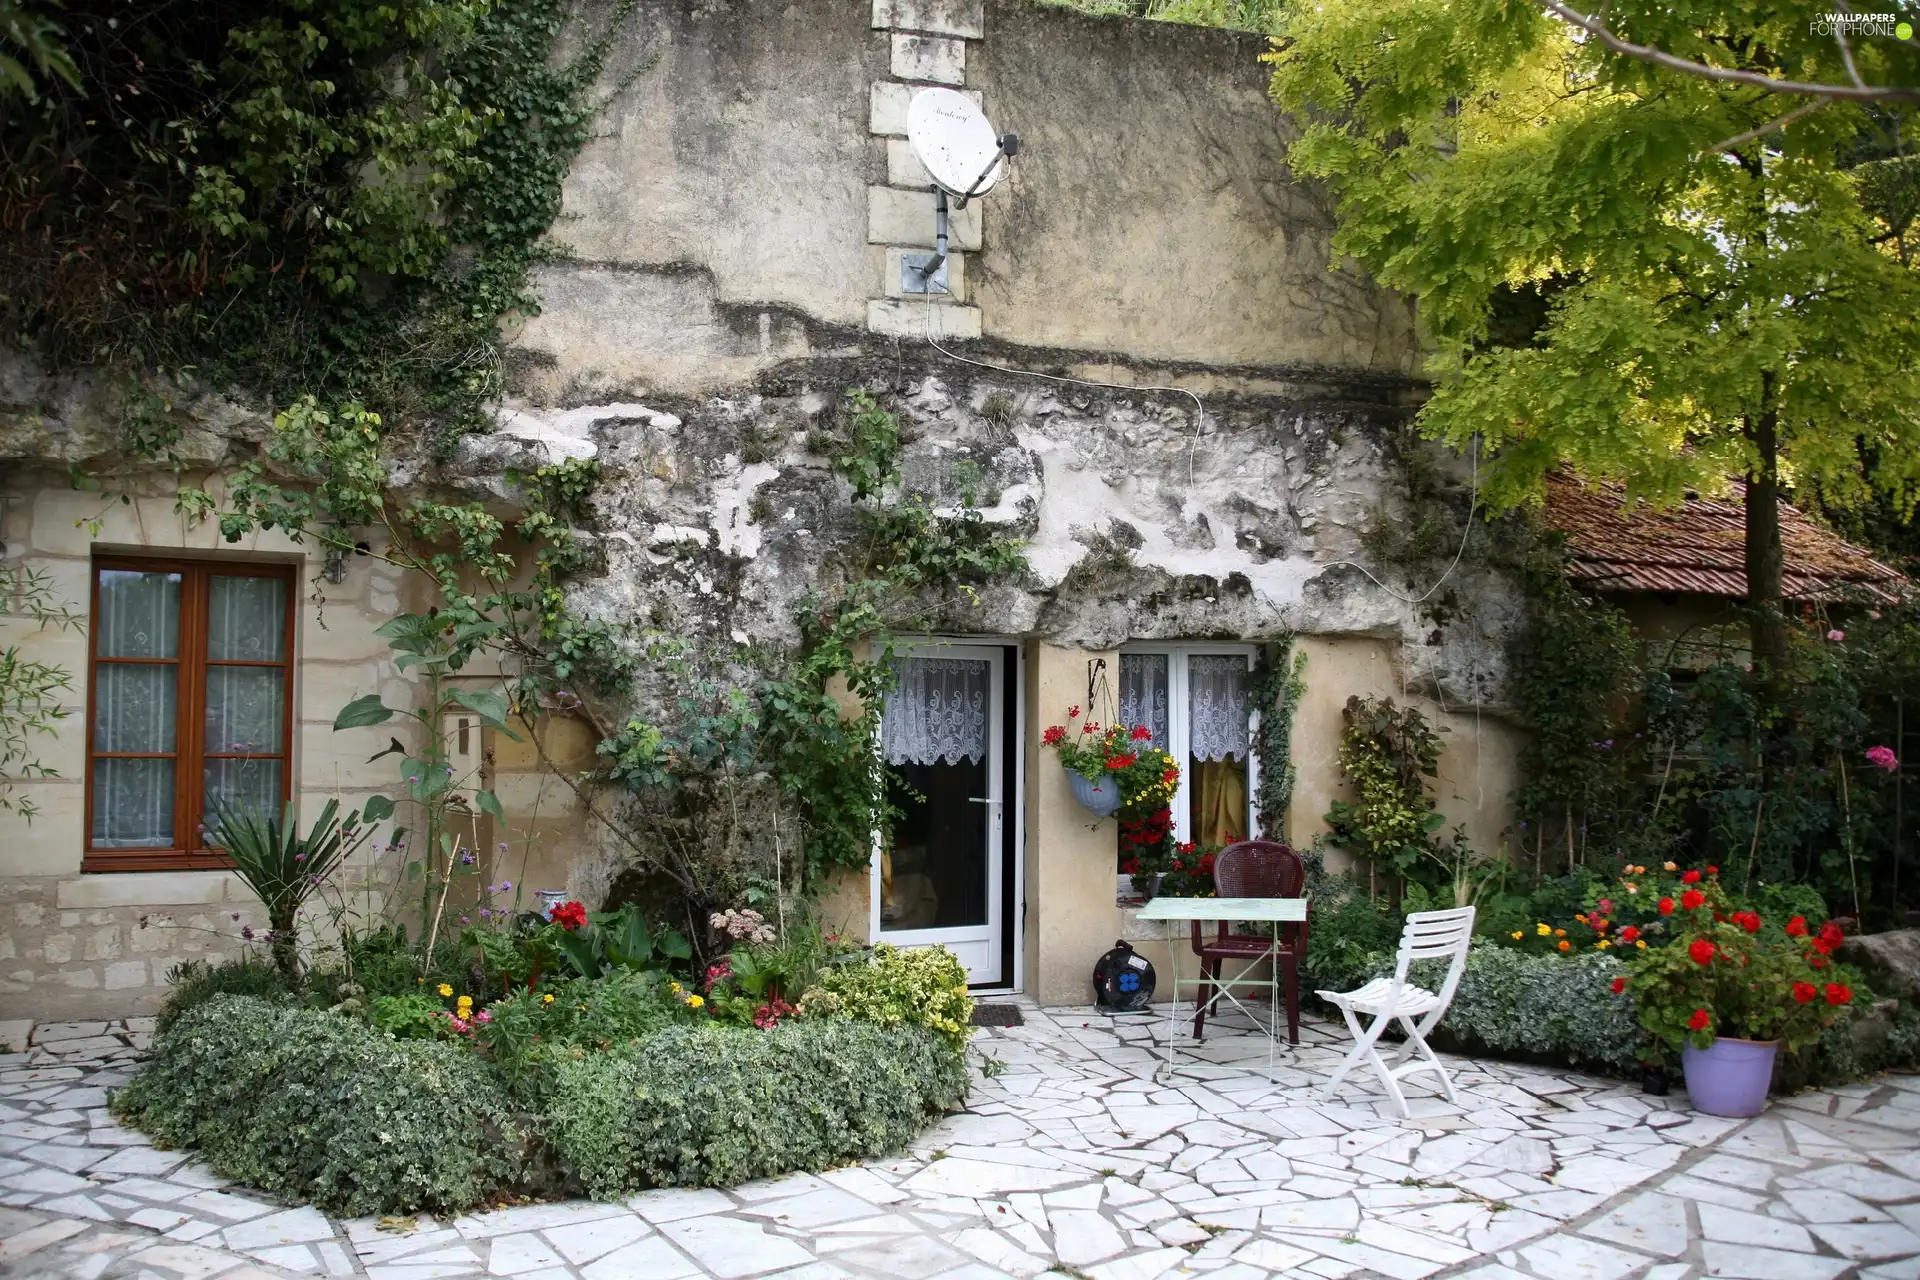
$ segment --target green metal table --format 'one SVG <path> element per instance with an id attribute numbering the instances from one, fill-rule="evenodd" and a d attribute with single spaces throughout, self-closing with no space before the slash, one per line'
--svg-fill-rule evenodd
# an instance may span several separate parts
<path id="1" fill-rule="evenodd" d="M 1164 921 L 1169 949 L 1169 1030 L 1165 1076 L 1170 1080 L 1176 1072 L 1176 1041 L 1178 1029 L 1179 954 L 1189 939 L 1176 934 L 1176 927 L 1197 922 L 1255 921 L 1274 924 L 1306 921 L 1309 900 L 1304 896 L 1296 898 L 1214 898 L 1156 897 L 1137 914 L 1140 921 Z M 1269 1042 L 1268 1071 L 1273 1073 L 1279 1030 L 1280 969 L 1276 956 L 1279 949 L 1278 928 L 1264 956 L 1247 957 L 1247 964 L 1232 978 L 1223 977 L 1213 985 L 1219 996 L 1223 996 L 1258 1026 L 1260 1021 L 1234 993 L 1233 987 L 1268 988 L 1270 1001 L 1269 1018 L 1265 1028 Z M 1247 977 L 1263 958 L 1269 962 L 1269 976 L 1264 980 Z M 1188 981 L 1195 986 L 1206 981 L 1204 974 Z"/>

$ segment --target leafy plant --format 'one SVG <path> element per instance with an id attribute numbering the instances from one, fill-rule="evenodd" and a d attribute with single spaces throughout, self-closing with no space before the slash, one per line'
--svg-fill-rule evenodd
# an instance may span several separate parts
<path id="1" fill-rule="evenodd" d="M 653 1186 L 727 1186 L 796 1169 L 820 1169 L 897 1150 L 920 1132 L 930 1116 L 957 1104 L 968 1088 L 963 1053 L 941 1037 L 903 1019 L 892 1025 L 833 1019 L 789 1021 L 767 1031 L 746 1031 L 713 1024 L 668 1029 L 629 1052 L 559 1057 L 543 1112 L 545 1129 L 565 1165 L 599 1198 L 619 1197 Z"/>
<path id="2" fill-rule="evenodd" d="M 1357 796 L 1352 803 L 1335 799 L 1324 819 L 1334 841 L 1371 860 L 1378 869 L 1413 881 L 1432 882 L 1443 869 L 1451 879 L 1454 864 L 1441 853 L 1435 833 L 1446 823 L 1427 791 L 1427 780 L 1437 776 L 1441 747 L 1439 735 L 1416 707 L 1398 707 L 1390 697 L 1350 697 L 1343 711 L 1345 725 L 1338 759 Z"/>
<path id="3" fill-rule="evenodd" d="M 279 818 L 244 805 L 215 810 L 208 833 L 209 844 L 225 852 L 236 873 L 266 908 L 271 930 L 269 945 L 275 962 L 291 980 L 299 973 L 298 918 L 303 904 L 351 856 L 371 838 L 375 823 L 392 815 L 393 806 L 385 797 L 372 797 L 361 813 L 349 812 L 342 822 L 337 800 L 328 800 L 303 837 L 298 832 L 292 803 Z"/>
<path id="4" fill-rule="evenodd" d="M 29 779 L 58 777 L 58 771 L 42 763 L 33 749 L 33 738 L 57 735 L 59 723 L 72 713 L 59 699 L 72 688 L 72 674 L 64 668 L 35 660 L 18 644 L 8 644 L 0 650 L 0 812 L 12 812 L 29 824 L 39 810 L 30 797 L 16 795 L 16 784 Z M 56 602 L 51 578 L 34 567 L 19 564 L 0 567 L 0 620 L 27 618 L 41 631 L 50 625 L 62 630 L 80 628 L 83 618 L 68 606 Z M 9 78 L 4 55 L 0 55 L 0 97 Z"/>
<path id="5" fill-rule="evenodd" d="M 800 1010 L 806 1017 L 823 1016 L 850 1018 L 883 1026 L 917 1025 L 939 1034 L 957 1051 L 963 1049 L 970 1032 L 973 1001 L 967 990 L 966 973 L 957 958 L 942 946 L 903 950 L 884 943 L 875 945 L 866 956 L 830 965 L 820 972 L 817 984 L 800 999 Z"/>
<path id="6" fill-rule="evenodd" d="M 1704 873 L 1689 870 L 1677 881 L 1648 885 L 1659 894 L 1656 909 L 1668 922 L 1664 944 L 1636 952 L 1619 987 L 1631 995 L 1638 1018 L 1649 1036 L 1675 1050 L 1686 1044 L 1705 1049 L 1718 1037 L 1781 1042 L 1790 1052 L 1811 1044 L 1848 1011 L 1859 976 L 1829 958 L 1844 937 L 1838 926 L 1828 921 L 1816 927 L 1803 916 L 1768 921 L 1752 910 L 1736 910 L 1720 883 L 1716 868 Z"/>
<path id="7" fill-rule="evenodd" d="M 111 1099 L 115 1113 L 170 1147 L 195 1149 L 219 1173 L 290 1201 L 310 1203 L 335 1216 L 457 1210 L 526 1184 L 528 1131 L 503 1087 L 481 1059 L 463 1047 L 423 1040 L 397 1040 L 357 1019 L 224 994 L 182 1013 L 156 1039 L 144 1069 Z"/>
<path id="8" fill-rule="evenodd" d="M 544 931 L 577 976 L 593 979 L 618 968 L 637 973 L 664 967 L 670 961 L 687 961 L 693 954 L 687 939 L 677 931 L 667 930 L 656 940 L 637 904 L 628 904 L 613 912 L 582 912 L 591 924 L 569 926 L 557 920 Z"/>

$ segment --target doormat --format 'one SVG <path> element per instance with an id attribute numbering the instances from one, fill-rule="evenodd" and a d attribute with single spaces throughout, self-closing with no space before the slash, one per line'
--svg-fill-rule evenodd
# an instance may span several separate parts
<path id="1" fill-rule="evenodd" d="M 1018 1006 L 1010 1004 L 976 1004 L 971 1021 L 971 1025 L 983 1027 L 1014 1027 L 1024 1025 L 1022 1013 Z"/>

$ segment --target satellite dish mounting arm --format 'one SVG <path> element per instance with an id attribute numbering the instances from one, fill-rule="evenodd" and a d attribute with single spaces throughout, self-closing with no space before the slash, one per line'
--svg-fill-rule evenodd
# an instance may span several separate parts
<path id="1" fill-rule="evenodd" d="M 936 252 L 918 269 L 923 281 L 929 287 L 949 256 L 949 201 L 946 189 L 936 184 L 934 189 L 936 221 Z M 959 195 L 957 207 L 964 208 L 998 166 L 1019 152 L 1019 140 L 1014 133 L 1006 133 L 998 139 L 998 150 L 970 185 L 967 191 Z M 923 292 L 930 291 L 923 286 Z"/>

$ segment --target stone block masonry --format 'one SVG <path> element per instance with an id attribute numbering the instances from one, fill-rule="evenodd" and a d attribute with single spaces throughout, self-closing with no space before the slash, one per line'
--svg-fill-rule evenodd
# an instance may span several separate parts
<path id="1" fill-rule="evenodd" d="M 889 247 L 884 257 L 884 276 L 867 310 L 867 328 L 876 333 L 905 339 L 930 333 L 948 339 L 979 338 L 983 323 L 979 307 L 966 305 L 964 256 L 984 246 L 981 203 L 951 211 L 947 294 L 907 294 L 901 283 L 901 250 L 928 250 L 936 245 L 935 211 L 931 180 L 904 138 L 908 109 L 914 94 L 931 85 L 961 88 L 966 82 L 967 44 L 985 38 L 984 0 L 873 0 L 872 27 L 887 34 L 891 79 L 874 83 L 870 100 L 869 133 L 886 140 L 885 182 L 869 186 L 867 242 Z"/>

